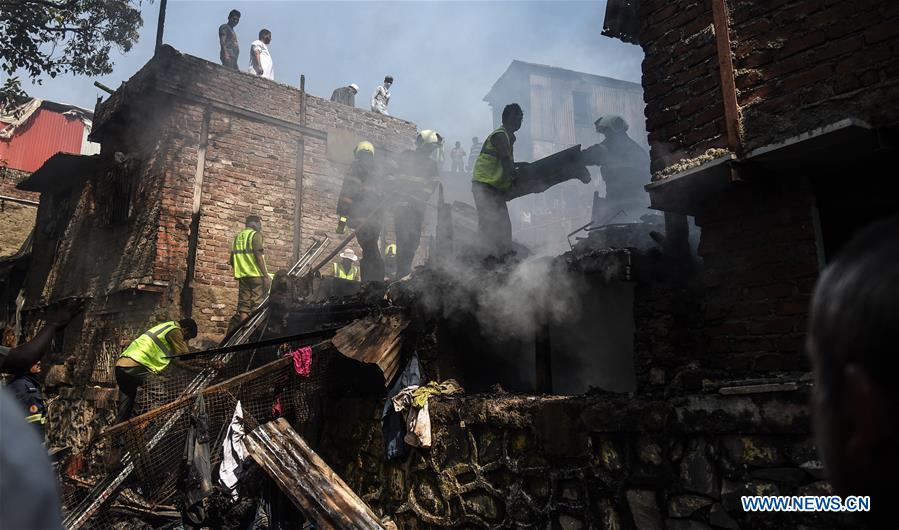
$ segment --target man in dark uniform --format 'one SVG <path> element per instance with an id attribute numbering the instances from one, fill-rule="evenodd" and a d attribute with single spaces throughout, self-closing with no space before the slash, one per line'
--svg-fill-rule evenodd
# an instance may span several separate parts
<path id="1" fill-rule="evenodd" d="M 381 231 L 381 212 L 377 210 L 383 200 L 382 179 L 374 164 L 374 147 L 369 141 L 362 141 L 354 148 L 354 162 L 344 180 L 338 201 L 337 212 L 339 219 L 337 233 L 343 233 L 346 226 L 357 230 L 356 238 L 362 250 L 362 257 L 360 261 L 361 277 L 362 281 L 384 281 L 384 265 L 378 244 Z"/>
<path id="2" fill-rule="evenodd" d="M 43 396 L 41 385 L 37 378 L 40 373 L 41 365 L 38 361 L 26 372 L 15 375 L 6 386 L 15 395 L 16 399 L 25 411 L 25 421 L 35 427 L 41 440 L 44 440 L 44 426 L 46 422 L 46 407 Z"/>
<path id="3" fill-rule="evenodd" d="M 606 200 L 616 203 L 614 208 L 634 213 L 633 217 L 637 218 L 645 213 L 649 205 L 649 197 L 643 186 L 649 182 L 650 172 L 650 160 L 647 152 L 627 134 L 628 125 L 622 117 L 614 115 L 607 115 L 598 119 L 595 123 L 596 132 L 604 135 L 604 140 L 600 143 L 584 150 L 584 162 L 590 165 L 599 165 L 606 185 Z"/>
<path id="4" fill-rule="evenodd" d="M 396 238 L 396 279 L 402 278 L 410 273 L 414 257 L 419 245 L 427 200 L 439 182 L 439 173 L 437 164 L 431 157 L 432 153 L 442 146 L 443 138 L 434 130 L 423 130 L 416 136 L 416 149 L 403 151 L 397 156 L 395 172 L 387 178 L 388 195 L 397 199 L 393 206 Z"/>

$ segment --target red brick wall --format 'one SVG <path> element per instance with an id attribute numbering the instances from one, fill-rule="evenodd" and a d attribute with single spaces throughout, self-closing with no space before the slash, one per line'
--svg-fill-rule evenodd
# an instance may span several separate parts
<path id="1" fill-rule="evenodd" d="M 201 213 L 195 275 L 193 315 L 205 336 L 222 335 L 236 304 L 236 284 L 228 264 L 231 242 L 250 212 L 262 217 L 267 261 L 272 271 L 292 265 L 298 144 L 303 135 L 297 130 L 218 107 L 209 107 L 209 133 L 201 196 Z M 167 95 L 157 102 L 152 95 L 157 87 L 229 105 L 300 125 L 301 92 L 295 88 L 232 70 L 169 50 L 147 65 L 128 84 L 124 94 L 111 97 L 107 108 L 98 108 L 98 136 L 129 107 L 153 104 L 164 106 L 169 117 L 159 134 L 166 138 L 160 145 L 159 157 L 164 160 L 161 213 L 158 225 L 154 279 L 171 283 L 173 289 L 180 289 L 186 271 L 194 185 L 202 124 L 207 102 Z M 374 143 L 379 156 L 411 147 L 416 129 L 412 123 L 344 106 L 306 95 L 306 126 L 329 134 L 329 141 L 307 136 L 303 140 L 303 190 L 300 249 L 305 251 L 316 231 L 324 230 L 332 234 L 337 222 L 335 210 L 342 180 L 351 160 L 353 146 L 363 138 Z"/>
<path id="2" fill-rule="evenodd" d="M 784 2 L 759 2 L 741 0 L 731 2 L 732 32 L 738 100 L 743 112 L 746 147 L 750 149 L 852 116 L 878 124 L 897 123 L 899 117 L 899 3 L 870 0 L 853 1 L 811 0 Z"/>
<path id="3" fill-rule="evenodd" d="M 876 125 L 899 123 L 899 12 L 899 3 L 870 0 L 851 2 L 828 0 L 797 0 L 785 2 L 759 2 L 747 0 L 728 0 L 731 45 L 746 151 L 849 117 L 856 117 Z M 677 0 L 669 2 L 642 2 L 640 42 L 644 50 L 643 80 L 653 173 L 679 160 L 696 156 L 711 147 L 726 147 L 720 83 L 710 1 Z"/>
<path id="4" fill-rule="evenodd" d="M 699 251 L 704 262 L 705 304 L 705 333 L 707 340 L 708 366 L 733 370 L 750 370 L 763 371 L 801 368 L 807 366 L 802 347 L 811 292 L 818 273 L 818 264 L 810 194 L 799 182 L 787 184 L 746 184 L 723 197 L 716 208 L 695 218 L 703 231 Z"/>
<path id="5" fill-rule="evenodd" d="M 723 108 L 710 1 L 673 0 L 665 2 L 642 2 L 640 8 L 641 28 L 640 41 L 645 53 L 643 64 L 643 83 L 646 108 L 648 138 L 651 147 L 652 171 L 656 172 L 683 158 L 692 158 L 712 147 L 726 147 Z"/>

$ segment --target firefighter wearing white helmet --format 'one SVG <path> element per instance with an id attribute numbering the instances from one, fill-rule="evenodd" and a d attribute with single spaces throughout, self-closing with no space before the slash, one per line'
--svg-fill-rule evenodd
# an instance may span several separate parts
<path id="1" fill-rule="evenodd" d="M 595 130 L 604 136 L 603 141 L 584 150 L 583 159 L 587 164 L 600 166 L 606 189 L 606 200 L 615 205 L 613 209 L 624 212 L 624 217 L 619 217 L 619 222 L 633 222 L 648 212 L 649 198 L 643 187 L 650 180 L 650 161 L 647 151 L 627 135 L 628 124 L 622 117 L 615 115 L 604 115 L 595 121 Z"/>
<path id="2" fill-rule="evenodd" d="M 356 238 L 362 250 L 362 257 L 359 264 L 362 281 L 384 281 L 384 266 L 378 243 L 381 230 L 381 212 L 377 211 L 384 198 L 383 178 L 375 163 L 375 147 L 370 141 L 361 141 L 354 147 L 354 161 L 344 179 L 337 206 L 338 221 L 337 232 L 344 233 L 346 226 L 357 229 Z"/>
<path id="3" fill-rule="evenodd" d="M 396 277 L 401 278 L 410 273 L 413 260 L 420 242 L 425 210 L 427 201 L 439 182 L 439 173 L 437 164 L 431 157 L 432 153 L 443 145 L 443 137 L 434 130 L 421 130 L 415 140 L 416 149 L 400 152 L 395 161 L 395 169 L 387 179 L 389 195 L 394 202 L 393 214 L 396 234 Z"/>

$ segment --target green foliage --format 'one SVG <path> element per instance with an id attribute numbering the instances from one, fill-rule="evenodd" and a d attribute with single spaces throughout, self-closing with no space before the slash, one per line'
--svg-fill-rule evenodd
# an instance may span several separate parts
<path id="1" fill-rule="evenodd" d="M 0 0 L 0 67 L 8 77 L 20 69 L 29 80 L 40 83 L 39 76 L 46 75 L 52 77 L 69 72 L 82 75 L 96 76 L 111 73 L 113 65 L 109 55 L 113 45 L 123 52 L 129 51 L 139 37 L 138 31 L 143 23 L 139 7 L 144 0 Z M 24 97 L 18 78 L 10 76 L 0 88 L 0 106 L 13 103 Z"/>

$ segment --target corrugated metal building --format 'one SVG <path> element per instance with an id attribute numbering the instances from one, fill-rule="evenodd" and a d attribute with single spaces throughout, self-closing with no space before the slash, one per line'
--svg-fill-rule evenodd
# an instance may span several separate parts
<path id="1" fill-rule="evenodd" d="M 516 60 L 512 62 L 483 99 L 491 106 L 495 128 L 500 125 L 503 106 L 514 102 L 522 106 L 525 118 L 514 148 L 516 161 L 533 161 L 577 144 L 585 147 L 600 142 L 602 138 L 594 129 L 594 121 L 603 115 L 614 114 L 623 117 L 629 125 L 628 135 L 648 150 L 642 85 L 612 78 Z M 523 197 L 509 203 L 514 239 L 540 252 L 553 255 L 568 249 L 566 234 L 589 221 L 593 192 L 597 191 L 604 197 L 605 189 L 598 169 L 589 185 L 571 182 L 557 186 L 542 194 Z"/>
<path id="2" fill-rule="evenodd" d="M 99 145 L 87 141 L 93 113 L 88 110 L 75 106 L 47 101 L 40 101 L 35 104 L 33 109 L 13 123 L 0 118 L 0 158 L 2 164 L 9 168 L 30 173 L 36 171 L 45 161 L 58 152 L 77 154 L 94 154 L 99 152 Z"/>

